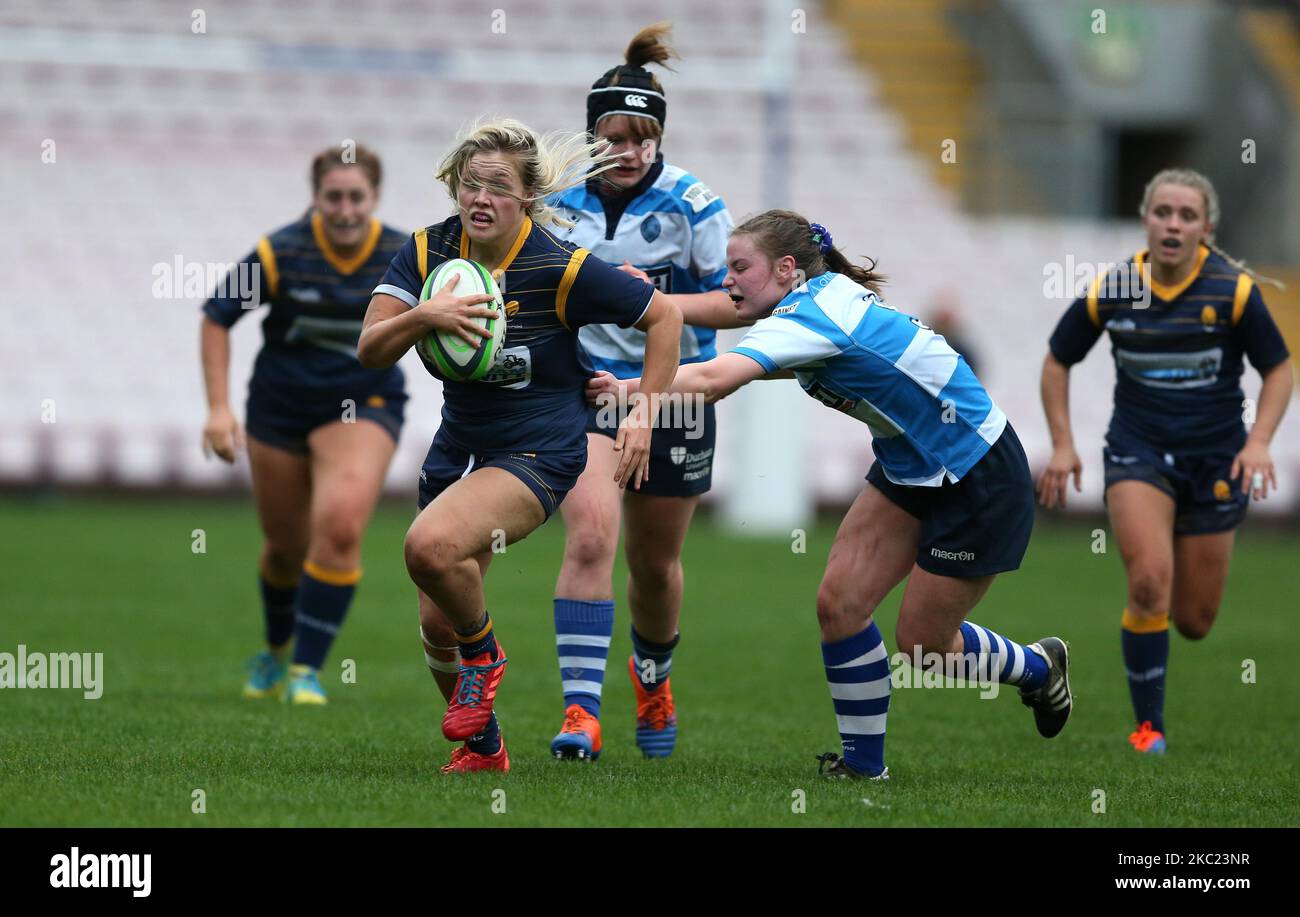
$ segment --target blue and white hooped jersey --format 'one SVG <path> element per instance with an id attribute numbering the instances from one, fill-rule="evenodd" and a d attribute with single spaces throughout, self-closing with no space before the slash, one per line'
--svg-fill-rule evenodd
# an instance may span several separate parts
<path id="1" fill-rule="evenodd" d="M 769 372 L 790 369 L 808 395 L 865 423 L 872 431 L 873 449 L 888 479 L 904 486 L 935 486 L 958 481 L 997 441 L 1008 421 L 963 359 L 945 340 L 919 321 L 885 304 L 873 293 L 840 274 L 827 271 L 791 291 L 768 316 L 755 324 L 733 351 L 752 358 Z"/>
<path id="2" fill-rule="evenodd" d="M 627 261 L 647 273 L 657 289 L 666 294 L 695 294 L 721 289 L 726 273 L 726 244 L 734 223 L 723 201 L 694 176 L 680 168 L 664 163 L 652 167 L 658 176 L 647 175 L 649 185 L 626 206 L 610 234 L 603 198 L 587 184 L 570 189 L 551 201 L 575 226 L 555 233 L 564 241 L 586 249 L 615 267 Z M 612 325 L 586 325 L 578 335 L 595 368 L 624 379 L 642 374 L 646 335 L 640 330 Z M 692 363 L 714 358 L 716 330 L 685 325 L 680 342 L 680 363 Z"/>

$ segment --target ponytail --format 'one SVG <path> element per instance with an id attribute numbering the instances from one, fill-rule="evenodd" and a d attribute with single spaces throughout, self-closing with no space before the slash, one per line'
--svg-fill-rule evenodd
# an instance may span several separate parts
<path id="1" fill-rule="evenodd" d="M 626 65 L 630 67 L 643 68 L 649 63 L 654 63 L 671 70 L 666 62 L 671 58 L 681 58 L 668 41 L 672 26 L 671 22 L 663 21 L 646 27 L 636 34 L 627 48 L 625 54 Z M 663 87 L 656 86 L 661 92 Z"/>
<path id="2" fill-rule="evenodd" d="M 1245 273 L 1250 276 L 1257 282 L 1270 284 L 1280 291 L 1286 291 L 1286 284 L 1277 279 L 1260 274 L 1251 268 L 1244 262 L 1237 259 L 1230 255 L 1210 239 L 1206 239 L 1205 243 L 1210 250 L 1217 254 L 1234 268 Z"/>
<path id="3" fill-rule="evenodd" d="M 885 276 L 873 270 L 877 263 L 875 259 L 866 259 L 871 263 L 865 267 L 852 264 L 843 253 L 833 246 L 823 257 L 829 270 L 847 276 L 854 282 L 880 295 L 881 291 L 880 287 L 886 282 Z"/>

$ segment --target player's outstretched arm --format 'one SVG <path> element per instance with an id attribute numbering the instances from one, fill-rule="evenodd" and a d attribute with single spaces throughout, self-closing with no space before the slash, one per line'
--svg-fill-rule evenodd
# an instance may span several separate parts
<path id="1" fill-rule="evenodd" d="M 672 297 L 681 310 L 685 323 L 696 326 L 718 329 L 738 328 L 751 326 L 753 322 L 738 319 L 736 309 L 729 294 L 722 290 L 716 290 L 705 293 L 676 295 Z"/>
<path id="2" fill-rule="evenodd" d="M 713 403 L 727 396 L 748 382 L 760 379 L 793 378 L 793 373 L 789 371 L 767 373 L 762 366 L 752 359 L 736 353 L 724 353 L 709 361 L 679 366 L 675 376 L 664 392 L 680 394 L 703 394 L 707 403 Z M 605 371 L 596 373 L 587 384 L 586 395 L 589 403 L 596 404 L 602 397 L 626 401 L 641 390 L 641 379 L 635 378 L 620 380 Z"/>
<path id="3" fill-rule="evenodd" d="M 1293 372 L 1289 358 L 1285 359 L 1263 375 L 1256 418 L 1243 448 L 1234 459 L 1230 474 L 1234 479 L 1240 473 L 1242 492 L 1253 491 L 1253 499 L 1266 499 L 1270 488 L 1277 489 L 1274 464 L 1269 451 L 1271 440 L 1290 402 L 1294 383 Z"/>
<path id="4" fill-rule="evenodd" d="M 681 311 L 684 323 L 695 326 L 718 329 L 748 327 L 752 322 L 742 321 L 737 318 L 735 306 L 727 292 L 720 289 L 703 293 L 689 294 L 664 294 Z M 626 260 L 618 269 L 647 283 L 652 283 L 650 276 Z"/>
<path id="5" fill-rule="evenodd" d="M 673 385 L 673 391 L 696 392 L 703 394 L 707 403 L 714 403 L 728 396 L 749 382 L 764 378 L 773 378 L 792 375 L 787 372 L 769 374 L 765 368 L 755 360 L 741 354 L 728 352 L 704 363 L 690 364 L 680 367 Z"/>
<path id="6" fill-rule="evenodd" d="M 454 278 L 429 299 L 412 308 L 394 296 L 378 292 L 372 297 L 364 321 L 357 352 L 359 362 L 368 369 L 383 369 L 392 366 L 420 339 L 434 331 L 457 335 L 472 346 L 477 346 L 479 337 L 491 337 L 491 332 L 474 322 L 474 318 L 496 318 L 498 313 L 482 304 L 492 302 L 494 298 L 491 294 L 456 296 L 452 291 L 458 278 Z"/>
<path id="7" fill-rule="evenodd" d="M 1055 506 L 1065 507 L 1069 478 L 1073 475 L 1076 492 L 1080 491 L 1082 465 L 1073 442 L 1070 424 L 1068 398 L 1069 368 L 1060 362 L 1049 352 L 1044 361 L 1040 387 L 1042 400 L 1053 444 L 1053 456 L 1038 482 L 1038 494 L 1041 504 L 1049 509 Z"/>

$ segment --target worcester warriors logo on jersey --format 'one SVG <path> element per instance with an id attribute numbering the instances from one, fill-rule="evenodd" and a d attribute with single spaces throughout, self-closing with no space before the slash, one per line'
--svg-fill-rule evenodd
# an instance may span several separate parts
<path id="1" fill-rule="evenodd" d="M 641 224 L 640 231 L 646 242 L 654 242 L 659 236 L 661 232 L 661 226 L 658 218 L 651 213 Z"/>

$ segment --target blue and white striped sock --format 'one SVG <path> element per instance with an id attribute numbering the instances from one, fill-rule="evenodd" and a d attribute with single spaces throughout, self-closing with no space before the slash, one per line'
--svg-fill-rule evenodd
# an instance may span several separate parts
<path id="1" fill-rule="evenodd" d="M 891 680 L 888 657 L 882 636 L 873 620 L 868 627 L 854 636 L 832 643 L 822 643 L 822 652 L 828 681 L 842 743 L 844 760 L 854 771 L 877 777 L 884 769 L 884 746 L 887 714 L 890 700 Z"/>
<path id="2" fill-rule="evenodd" d="M 554 602 L 554 616 L 559 664 L 566 708 L 576 703 L 593 716 L 599 717 L 603 684 L 614 619 L 614 604 L 612 600 L 590 601 L 556 598 Z"/>
<path id="3" fill-rule="evenodd" d="M 1046 682 L 1049 670 L 1049 662 L 1036 652 L 977 624 L 965 621 L 960 625 L 965 654 L 976 654 L 979 673 L 996 673 L 999 683 L 1015 685 L 1026 690 L 1036 690 Z"/>
<path id="4" fill-rule="evenodd" d="M 670 643 L 662 644 L 649 641 L 640 635 L 633 626 L 631 630 L 635 675 L 645 690 L 654 691 L 667 681 L 671 673 L 673 651 L 680 641 L 680 634 L 675 635 Z"/>

